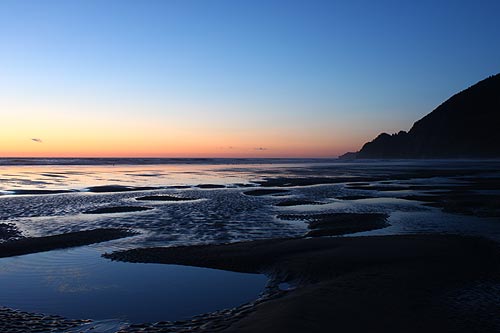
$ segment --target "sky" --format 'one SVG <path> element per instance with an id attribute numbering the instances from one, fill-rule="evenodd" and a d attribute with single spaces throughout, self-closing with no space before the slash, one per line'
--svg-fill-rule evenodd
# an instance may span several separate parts
<path id="1" fill-rule="evenodd" d="M 26 156 L 70 157 L 335 157 L 347 151 L 354 151 L 381 132 L 392 133 L 409 129 L 413 123 L 458 91 L 500 71 L 500 1 L 405 1 L 319 1 L 161 0 L 64 0 L 0 0 L 0 157 Z"/>

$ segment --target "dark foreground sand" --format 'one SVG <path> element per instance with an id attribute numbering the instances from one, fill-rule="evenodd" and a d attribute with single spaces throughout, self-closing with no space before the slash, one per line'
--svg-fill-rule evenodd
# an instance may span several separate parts
<path id="1" fill-rule="evenodd" d="M 252 311 L 230 317 L 216 324 L 217 331 L 232 332 L 432 332 L 496 332 L 500 329 L 498 301 L 489 289 L 481 289 L 481 285 L 499 286 L 500 258 L 498 244 L 479 238 L 438 235 L 407 235 L 402 236 L 293 239 L 280 239 L 217 245 L 165 248 L 149 248 L 106 254 L 107 258 L 124 261 L 190 265 L 252 273 L 263 272 L 278 282 L 286 281 L 294 283 L 298 287 L 277 298 L 258 303 Z M 475 295 L 470 303 L 465 295 L 472 289 Z M 202 327 L 190 327 L 194 331 L 205 331 Z"/>
<path id="2" fill-rule="evenodd" d="M 0 258 L 40 252 L 85 245 L 102 242 L 134 235 L 135 233 L 128 230 L 111 228 L 102 228 L 98 229 L 75 232 L 43 237 L 29 238 L 24 238 L 4 243 L 0 243 Z"/>
<path id="3" fill-rule="evenodd" d="M 45 315 L 13 310 L 11 309 L 0 306 L 0 332 L 5 333 L 17 333 L 40 332 L 69 332 L 81 325 L 91 322 L 88 320 L 72 320 L 54 315 Z"/>

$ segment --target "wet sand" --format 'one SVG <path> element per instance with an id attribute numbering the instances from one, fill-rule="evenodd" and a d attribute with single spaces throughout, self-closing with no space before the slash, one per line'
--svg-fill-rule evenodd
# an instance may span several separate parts
<path id="1" fill-rule="evenodd" d="M 442 209 L 444 212 L 456 214 L 483 217 L 489 217 L 496 218 L 500 217 L 500 194 L 497 192 L 500 187 L 500 178 L 491 177 L 487 178 L 467 177 L 469 178 L 456 178 L 461 183 L 453 184 L 429 184 L 421 185 L 392 183 L 392 181 L 384 181 L 382 185 L 375 185 L 368 183 L 352 183 L 346 184 L 348 189 L 376 191 L 380 192 L 417 191 L 422 191 L 422 193 L 402 196 L 402 199 L 425 202 L 425 205 Z M 359 196 L 355 195 L 350 197 L 339 197 L 339 199 L 358 199 L 363 198 L 363 194 Z M 491 194 L 486 191 L 493 191 Z"/>
<path id="2" fill-rule="evenodd" d="M 135 234 L 134 232 L 124 229 L 103 228 L 99 229 L 75 232 L 43 237 L 29 238 L 25 238 L 4 243 L 0 243 L 0 258 L 27 254 L 54 250 L 97 243 L 106 241 L 130 236 Z"/>
<path id="3" fill-rule="evenodd" d="M 164 201 L 171 202 L 188 201 L 199 200 L 196 198 L 187 197 L 183 197 L 168 195 L 152 195 L 150 196 L 145 196 L 136 198 L 136 200 L 141 201 Z"/>
<path id="4" fill-rule="evenodd" d="M 226 188 L 226 186 L 225 185 L 215 184 L 201 184 L 194 186 L 201 189 L 219 189 Z"/>
<path id="5" fill-rule="evenodd" d="M 287 220 L 303 220 L 308 222 L 308 228 L 311 230 L 305 235 L 309 237 L 344 235 L 357 232 L 374 230 L 383 228 L 389 226 L 387 222 L 388 215 L 383 213 L 325 213 L 321 214 L 283 214 L 276 216 L 280 219 Z"/>
<path id="6" fill-rule="evenodd" d="M 19 190 L 15 190 L 11 191 L 13 192 L 17 195 L 38 195 L 57 194 L 70 193 L 75 191 L 69 190 L 39 190 L 29 189 L 31 190 L 23 189 L 25 190 L 17 189 Z"/>
<path id="7" fill-rule="evenodd" d="M 129 186 L 115 185 L 104 185 L 102 186 L 95 186 L 87 188 L 88 191 L 94 193 L 110 193 L 123 192 L 140 191 L 151 190 L 160 189 L 157 187 L 144 186 L 138 187 Z"/>
<path id="8" fill-rule="evenodd" d="M 5 307 L 0 307 L 0 332 L 7 333 L 47 332 L 68 332 L 83 324 L 90 322 L 89 320 L 72 320 L 64 318 L 60 316 L 36 314 L 27 312 L 13 310 Z"/>
<path id="9" fill-rule="evenodd" d="M 289 207 L 305 205 L 321 205 L 325 203 L 314 201 L 301 199 L 297 199 L 295 200 L 285 200 L 278 203 L 274 206 L 283 207 Z"/>
<path id="10" fill-rule="evenodd" d="M 22 238 L 22 234 L 21 233 L 16 226 L 12 223 L 0 223 L 0 240 L 4 241 L 8 241 L 17 239 Z"/>
<path id="11" fill-rule="evenodd" d="M 425 205 L 440 208 L 445 212 L 466 215 L 484 217 L 500 217 L 500 194 L 480 194 L 470 191 L 452 191 L 444 193 L 428 193 L 424 195 L 411 195 L 403 197 L 404 199 L 425 202 Z"/>
<path id="12" fill-rule="evenodd" d="M 412 169 L 411 167 L 399 171 L 391 170 L 390 175 L 384 174 L 384 170 L 380 169 L 371 176 L 361 175 L 353 175 L 345 177 L 334 176 L 322 177 L 314 176 L 305 171 L 305 176 L 296 176 L 290 177 L 286 176 L 276 177 L 267 177 L 262 180 L 256 180 L 252 182 L 263 187 L 296 187 L 326 184 L 331 184 L 350 183 L 347 185 L 355 187 L 366 185 L 371 185 L 372 182 L 385 181 L 389 180 L 394 181 L 401 181 L 413 179 L 421 179 L 433 177 L 471 177 L 470 180 L 475 183 L 475 187 L 479 182 L 483 188 L 490 188 L 497 187 L 500 179 L 496 178 L 492 178 L 486 181 L 482 178 L 475 176 L 485 171 L 483 170 L 471 168 L 465 169 L 435 169 L 431 170 L 423 168 Z M 328 173 L 329 169 L 317 169 L 315 172 Z M 494 181 L 493 185 L 491 181 Z"/>
<path id="13" fill-rule="evenodd" d="M 360 200 L 365 199 L 376 198 L 375 196 L 363 195 L 348 195 L 344 196 L 340 196 L 336 198 L 338 199 L 343 200 Z"/>
<path id="14" fill-rule="evenodd" d="M 113 206 L 111 207 L 104 207 L 91 210 L 83 212 L 83 214 L 102 214 L 119 213 L 136 212 L 149 210 L 154 209 L 150 207 L 134 206 Z"/>
<path id="15" fill-rule="evenodd" d="M 500 252 L 497 244 L 480 238 L 445 235 L 406 235 L 399 236 L 290 239 L 278 239 L 218 245 L 189 246 L 168 248 L 146 248 L 106 254 L 107 258 L 121 261 L 189 265 L 252 273 L 266 273 L 277 282 L 290 282 L 296 285 L 296 289 L 256 305 L 252 311 L 244 315 L 228 318 L 220 329 L 225 332 L 323 332 L 331 330 L 342 332 L 365 332 L 369 331 L 410 332 L 434 331 L 455 332 L 492 332 L 500 328 L 497 316 L 497 308 L 483 307 L 481 314 L 471 311 L 466 311 L 469 304 L 462 304 L 459 295 L 461 290 L 478 281 L 494 280 L 499 283 L 500 261 Z"/>
<path id="16" fill-rule="evenodd" d="M 254 196 L 275 195 L 273 194 L 283 194 L 288 193 L 288 190 L 272 189 L 255 189 L 257 190 L 252 190 L 244 192 L 243 192 L 245 195 Z"/>

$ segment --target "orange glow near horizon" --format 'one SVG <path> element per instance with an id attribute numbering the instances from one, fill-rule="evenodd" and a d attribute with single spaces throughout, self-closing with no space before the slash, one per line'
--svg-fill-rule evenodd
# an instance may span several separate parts
<path id="1" fill-rule="evenodd" d="M 321 125 L 301 120 L 284 118 L 267 121 L 268 115 L 239 112 L 231 113 L 220 109 L 206 110 L 176 106 L 180 111 L 161 112 L 149 107 L 147 112 L 136 111 L 146 108 L 140 106 L 100 105 L 90 105 L 86 103 L 72 104 L 59 99 L 56 104 L 52 101 L 18 100 L 9 104 L 7 100 L 0 101 L 0 108 L 10 111 L 3 117 L 3 125 L 0 134 L 0 157 L 225 157 L 229 158 L 248 157 L 335 157 L 348 151 L 357 150 L 363 142 L 373 134 L 361 135 L 351 132 L 346 124 L 332 125 L 332 121 L 323 121 Z M 32 141 L 39 138 L 41 142 Z"/>
<path id="2" fill-rule="evenodd" d="M 262 157 L 297 157 L 335 157 L 351 149 L 349 147 L 333 149 L 327 144 L 310 142 L 306 143 L 289 141 L 289 145 L 275 141 L 268 144 L 264 141 L 259 142 L 262 144 L 253 145 L 243 142 L 231 146 L 215 137 L 210 140 L 206 138 L 200 138 L 199 144 L 192 142 L 193 138 L 176 139 L 159 137 L 151 140 L 129 140 L 119 137 L 107 138 L 103 141 L 99 138 L 80 138 L 76 136 L 59 141 L 52 141 L 59 136 L 40 136 L 44 142 L 38 143 L 28 139 L 6 139 L 2 134 L 1 141 L 12 143 L 11 147 L 3 144 L 0 150 L 0 157 L 145 157 L 225 157 L 229 158 Z"/>
<path id="3" fill-rule="evenodd" d="M 91 135 L 74 130 L 45 132 L 35 135 L 29 135 L 28 132 L 15 135 L 6 131 L 0 134 L 0 157 L 7 157 L 226 157 L 230 158 L 245 157 L 335 157 L 351 149 L 357 145 L 349 145 L 345 142 L 341 145 L 334 145 L 329 138 L 319 135 L 307 137 L 290 135 L 289 133 L 270 133 L 258 132 L 239 137 L 221 134 L 212 134 L 208 132 L 176 133 L 171 130 L 132 130 L 123 129 L 111 132 L 107 131 L 97 132 Z M 43 142 L 34 142 L 33 138 L 39 139 Z"/>

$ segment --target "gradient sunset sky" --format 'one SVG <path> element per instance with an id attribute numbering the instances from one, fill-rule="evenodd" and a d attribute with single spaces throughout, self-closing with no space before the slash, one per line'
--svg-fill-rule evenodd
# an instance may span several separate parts
<path id="1" fill-rule="evenodd" d="M 334 157 L 347 151 L 358 150 L 360 145 L 383 131 L 391 133 L 405 129 L 453 94 L 490 75 L 500 72 L 500 1 L 256 1 L 220 0 L 138 1 L 83 0 L 79 1 L 1 0 L 0 8 L 0 157 L 24 156 L 223 157 Z"/>

